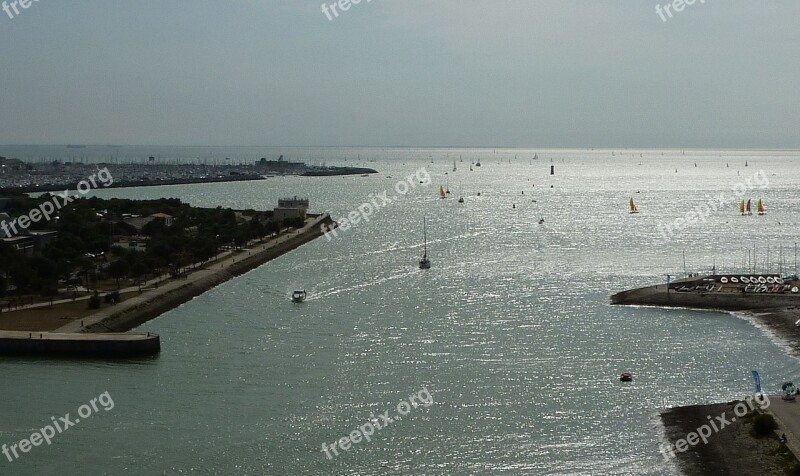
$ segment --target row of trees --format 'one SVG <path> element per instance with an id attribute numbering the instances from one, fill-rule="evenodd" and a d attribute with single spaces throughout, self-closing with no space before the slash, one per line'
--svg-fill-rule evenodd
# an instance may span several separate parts
<path id="1" fill-rule="evenodd" d="M 168 272 L 178 274 L 191 264 L 211 260 L 223 247 L 242 246 L 252 240 L 279 233 L 282 226 L 302 226 L 302 219 L 284 223 L 272 222 L 272 212 L 240 211 L 220 208 L 212 209 L 194 208 L 175 199 L 147 200 L 101 199 L 95 197 L 75 201 L 59 212 L 59 216 L 49 222 L 32 224 L 31 229 L 47 229 L 59 231 L 56 239 L 38 256 L 28 257 L 5 242 L 0 242 L 0 297 L 11 293 L 50 296 L 55 295 L 59 286 L 67 285 L 91 287 L 92 283 L 105 279 L 115 279 L 118 285 L 125 279 L 131 279 L 134 283 Z M 123 214 L 149 216 L 155 213 L 165 213 L 174 217 L 172 226 L 166 226 L 162 220 L 154 220 L 144 227 L 142 234 L 147 245 L 145 249 L 112 245 L 119 240 L 122 228 L 118 223 Z M 10 201 L 5 209 L 12 217 L 26 214 L 50 197 L 45 195 L 37 199 L 20 197 Z"/>

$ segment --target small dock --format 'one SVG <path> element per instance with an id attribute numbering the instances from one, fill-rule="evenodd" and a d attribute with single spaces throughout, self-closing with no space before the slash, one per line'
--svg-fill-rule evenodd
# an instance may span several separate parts
<path id="1" fill-rule="evenodd" d="M 160 338 L 157 334 L 83 333 L 36 332 L 18 331 L 0 331 L 0 356 L 70 357 L 125 358 L 145 357 L 158 354 L 160 350 Z"/>

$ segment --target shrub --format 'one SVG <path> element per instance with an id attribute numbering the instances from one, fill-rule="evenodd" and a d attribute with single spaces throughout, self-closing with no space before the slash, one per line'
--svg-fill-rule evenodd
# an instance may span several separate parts
<path id="1" fill-rule="evenodd" d="M 772 416 L 768 414 L 762 414 L 754 418 L 753 425 L 753 431 L 756 437 L 762 437 L 767 436 L 771 434 L 779 427 Z"/>
<path id="2" fill-rule="evenodd" d="M 101 303 L 101 299 L 97 292 L 95 292 L 95 294 L 89 299 L 88 304 L 88 308 L 91 309 L 96 309 L 100 308 Z"/>

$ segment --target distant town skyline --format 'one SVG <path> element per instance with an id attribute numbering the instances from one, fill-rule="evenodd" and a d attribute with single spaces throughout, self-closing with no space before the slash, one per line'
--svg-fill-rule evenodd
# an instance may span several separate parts
<path id="1" fill-rule="evenodd" d="M 800 92 L 794 83 L 800 75 L 800 34 L 794 25 L 800 14 L 800 3 L 782 0 L 767 3 L 694 1 L 679 9 L 666 0 L 649 2 L 558 0 L 511 0 L 493 5 L 475 0 L 390 0 L 327 2 L 280 0 L 229 3 L 143 0 L 132 4 L 80 0 L 70 3 L 38 2 L 0 14 L 0 40 L 6 46 L 0 58 L 0 144 L 80 144 L 237 146 L 592 148 L 723 148 L 800 149 Z"/>

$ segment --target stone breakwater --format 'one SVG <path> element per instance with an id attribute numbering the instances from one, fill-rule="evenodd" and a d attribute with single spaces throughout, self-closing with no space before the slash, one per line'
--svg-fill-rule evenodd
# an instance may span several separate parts
<path id="1" fill-rule="evenodd" d="M 782 293 L 746 293 L 736 290 L 697 290 L 680 292 L 675 289 L 680 283 L 673 283 L 668 290 L 666 285 L 658 285 L 619 292 L 611 296 L 611 303 L 617 305 L 633 305 L 656 306 L 679 307 L 705 309 L 717 309 L 731 311 L 744 311 L 786 308 L 800 305 L 800 294 Z"/>
<path id="2" fill-rule="evenodd" d="M 262 249 L 255 249 L 250 256 L 238 255 L 218 269 L 203 270 L 190 274 L 186 281 L 169 283 L 124 302 L 107 310 L 84 319 L 90 322 L 78 332 L 126 332 L 178 306 L 235 277 L 250 271 L 302 245 L 322 236 L 321 224 L 335 225 L 329 215 L 324 214 L 314 220 L 297 233 L 293 234 L 284 240 Z"/>

